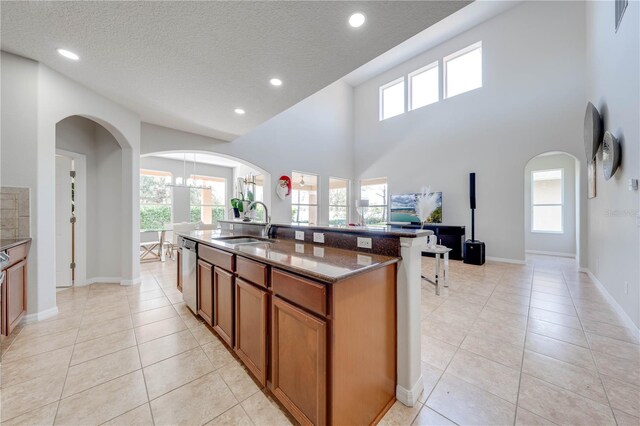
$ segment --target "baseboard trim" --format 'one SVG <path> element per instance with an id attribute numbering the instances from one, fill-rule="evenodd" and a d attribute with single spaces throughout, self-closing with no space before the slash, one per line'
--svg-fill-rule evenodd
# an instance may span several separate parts
<path id="1" fill-rule="evenodd" d="M 128 280 L 123 279 L 120 281 L 120 285 L 125 286 L 130 286 L 140 284 L 142 283 L 141 277 L 137 277 L 139 278 L 129 279 L 131 280 L 127 279 Z"/>
<path id="2" fill-rule="evenodd" d="M 640 329 L 632 320 L 629 316 L 615 299 L 608 291 L 606 288 L 592 272 L 587 268 L 582 267 L 578 270 L 587 274 L 592 281 L 614 308 L 616 312 L 624 322 L 626 327 L 634 331 L 635 333 L 640 334 Z"/>
<path id="3" fill-rule="evenodd" d="M 576 258 L 576 254 L 575 253 L 555 252 L 550 251 L 530 250 L 526 250 L 525 253 L 534 254 L 553 256 L 571 258 Z"/>
<path id="4" fill-rule="evenodd" d="M 103 283 L 120 283 L 122 279 L 121 277 L 94 277 L 92 278 L 88 278 L 86 282 L 82 285 L 98 284 Z"/>
<path id="5" fill-rule="evenodd" d="M 407 389 L 399 385 L 396 386 L 396 399 L 403 404 L 409 407 L 413 407 L 414 405 L 418 403 L 418 399 L 424 389 L 423 377 L 421 373 L 419 378 L 416 382 L 411 389 Z"/>
<path id="6" fill-rule="evenodd" d="M 28 314 L 24 316 L 24 323 L 31 323 L 41 321 L 48 318 L 55 316 L 58 312 L 58 308 L 56 305 L 55 307 L 41 311 L 36 313 Z"/>
<path id="7" fill-rule="evenodd" d="M 527 263 L 523 260 L 519 260 L 506 258 L 492 257 L 486 257 L 486 260 L 496 262 L 513 264 L 524 265 Z"/>

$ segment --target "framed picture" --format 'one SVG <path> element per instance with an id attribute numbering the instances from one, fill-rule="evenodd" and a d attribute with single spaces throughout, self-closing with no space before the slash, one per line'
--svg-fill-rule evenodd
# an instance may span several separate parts
<path id="1" fill-rule="evenodd" d="M 617 33 L 618 30 L 622 20 L 624 14 L 628 4 L 628 0 L 614 0 L 615 6 L 615 32 Z"/>
<path id="2" fill-rule="evenodd" d="M 596 163 L 594 159 L 593 161 L 589 161 L 587 168 L 588 178 L 588 198 L 590 199 L 596 197 Z"/>

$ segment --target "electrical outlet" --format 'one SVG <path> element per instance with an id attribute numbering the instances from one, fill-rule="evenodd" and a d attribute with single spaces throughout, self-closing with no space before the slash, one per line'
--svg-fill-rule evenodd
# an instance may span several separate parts
<path id="1" fill-rule="evenodd" d="M 318 233 L 314 232 L 313 235 L 313 242 L 318 243 L 323 243 L 325 242 L 324 237 L 324 233 Z"/>
<path id="2" fill-rule="evenodd" d="M 360 248 L 371 249 L 372 247 L 372 239 L 370 238 L 358 237 L 357 240 L 357 247 Z"/>
<path id="3" fill-rule="evenodd" d="M 304 231 L 295 231 L 295 239 L 298 240 L 304 241 Z"/>
<path id="4" fill-rule="evenodd" d="M 628 295 L 629 293 L 629 288 L 628 281 L 625 281 L 625 295 Z"/>
<path id="5" fill-rule="evenodd" d="M 229 224 L 229 230 L 233 230 L 234 229 L 234 225 L 233 224 Z"/>

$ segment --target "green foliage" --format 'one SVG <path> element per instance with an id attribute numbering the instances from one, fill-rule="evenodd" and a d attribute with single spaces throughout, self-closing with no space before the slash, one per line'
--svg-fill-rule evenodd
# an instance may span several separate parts
<path id="1" fill-rule="evenodd" d="M 162 229 L 167 224 L 171 222 L 171 205 L 140 205 L 140 229 L 145 230 Z"/>

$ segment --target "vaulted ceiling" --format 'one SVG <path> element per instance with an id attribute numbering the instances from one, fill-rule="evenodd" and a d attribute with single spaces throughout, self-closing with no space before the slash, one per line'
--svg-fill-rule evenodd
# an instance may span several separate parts
<path id="1" fill-rule="evenodd" d="M 228 140 L 234 139 L 468 4 L 468 1 L 372 1 L 358 2 L 336 1 L 212 1 L 208 2 L 158 1 L 72 1 L 68 2 L 40 1 L 1 1 L 1 46 L 3 50 L 34 59 L 138 113 L 143 121 Z M 364 27 L 352 28 L 346 23 L 353 12 L 363 12 L 367 18 Z M 81 57 L 76 63 L 56 54 L 58 48 L 70 49 Z M 268 83 L 272 77 L 281 78 L 283 85 L 275 88 Z M 243 108 L 247 114 L 234 114 L 234 108 Z"/>

